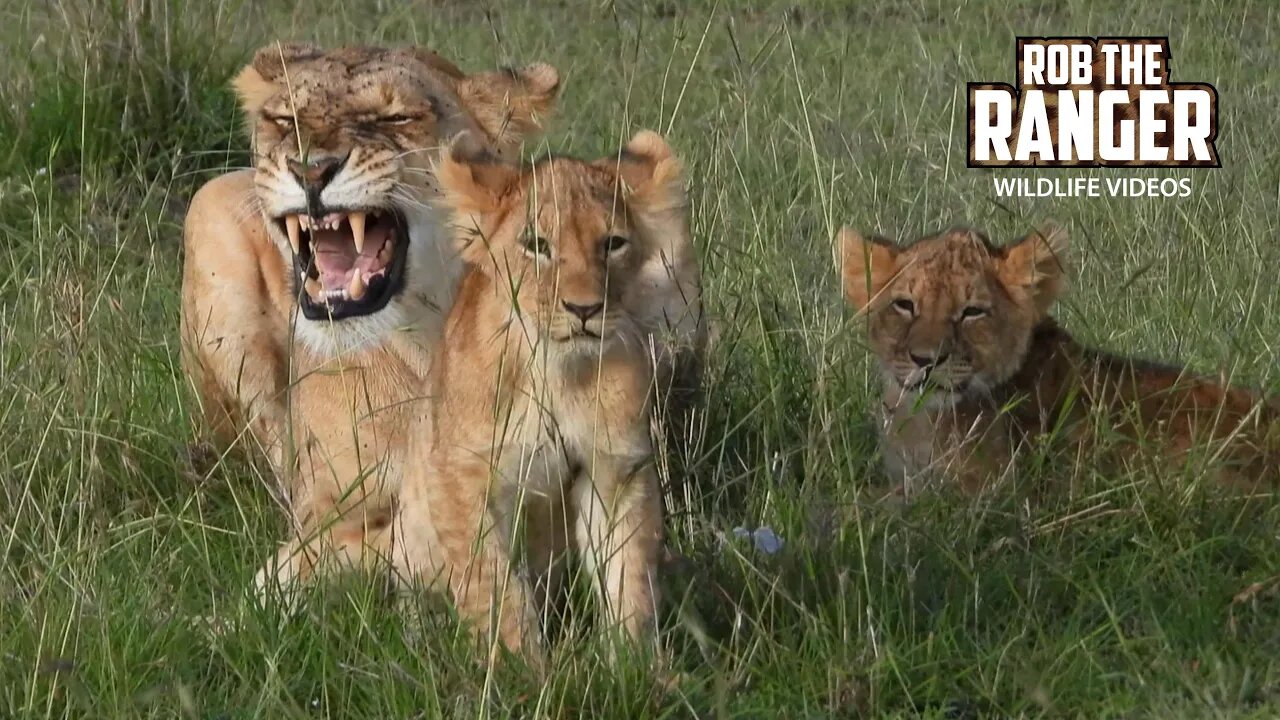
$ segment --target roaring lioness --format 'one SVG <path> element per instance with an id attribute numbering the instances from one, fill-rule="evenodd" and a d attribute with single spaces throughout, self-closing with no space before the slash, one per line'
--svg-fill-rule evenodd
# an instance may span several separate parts
<path id="1" fill-rule="evenodd" d="M 619 153 L 591 163 L 553 156 L 524 167 L 507 165 L 458 141 L 441 161 L 438 174 L 445 202 L 457 216 L 456 241 L 468 266 L 431 371 L 431 400 L 416 420 L 405 473 L 394 560 L 401 575 L 420 580 L 445 579 L 461 613 L 483 634 L 538 657 L 537 593 L 513 568 L 513 540 L 522 538 L 534 577 L 554 587 L 558 559 L 568 547 L 579 552 L 605 603 L 604 618 L 639 638 L 650 630 L 658 597 L 656 572 L 663 530 L 662 505 L 649 424 L 654 401 L 670 386 L 687 356 L 699 356 L 704 337 L 698 265 L 686 218 L 687 204 L 680 164 L 660 135 L 642 131 Z"/>
<path id="2" fill-rule="evenodd" d="M 1194 450 L 1204 450 L 1202 472 L 1215 480 L 1244 488 L 1280 480 L 1280 404 L 1249 390 L 1195 375 L 1183 369 L 1133 359 L 1082 346 L 1047 313 L 1064 287 L 1067 231 L 1052 224 L 1002 248 L 974 230 L 953 230 L 900 246 L 883 239 L 867 239 L 847 228 L 836 239 L 846 295 L 867 322 L 869 344 L 883 373 L 882 435 L 885 464 L 907 494 L 923 481 L 938 480 L 975 492 L 1015 469 L 1012 462 L 1019 450 L 1053 439 L 1075 448 L 1095 442 L 1098 421 L 1119 443 L 1103 457 L 1122 464 L 1148 447 L 1171 469 L 1195 460 Z"/>
<path id="3" fill-rule="evenodd" d="M 464 131 L 501 153 L 516 148 L 552 108 L 560 78 L 549 65 L 467 75 L 435 53 L 421 49 L 344 48 L 331 51 L 301 45 L 271 45 L 260 50 L 234 81 L 251 135 L 255 171 L 228 173 L 209 182 L 194 196 L 186 221 L 182 311 L 183 362 L 209 424 L 224 440 L 248 435 L 269 460 L 287 500 L 293 537 L 258 575 L 259 588 L 273 579 L 286 586 L 337 559 L 351 564 L 387 551 L 407 424 L 454 293 L 461 265 L 433 201 L 437 194 L 431 165 L 441 143 Z"/>

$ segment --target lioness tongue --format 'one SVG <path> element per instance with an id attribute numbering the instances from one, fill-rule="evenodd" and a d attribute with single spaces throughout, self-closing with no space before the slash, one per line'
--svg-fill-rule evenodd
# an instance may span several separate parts
<path id="1" fill-rule="evenodd" d="M 314 260 L 324 290 L 344 289 L 348 286 L 353 269 L 360 271 L 365 278 L 384 269 L 388 260 L 378 257 L 390 238 L 390 228 L 381 226 L 367 227 L 362 254 L 356 254 L 353 238 L 348 227 L 337 230 L 316 230 L 312 232 L 311 242 Z"/>

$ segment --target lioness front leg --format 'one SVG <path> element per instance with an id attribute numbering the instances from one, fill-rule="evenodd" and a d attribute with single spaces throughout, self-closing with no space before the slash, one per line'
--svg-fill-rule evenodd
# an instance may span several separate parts
<path id="1" fill-rule="evenodd" d="M 226 174 L 209 182 L 194 195 L 184 226 L 184 258 L 181 312 L 182 363 L 196 393 L 205 422 L 222 443 L 233 444 L 247 428 L 280 474 L 286 417 L 284 392 L 288 384 L 288 286 L 284 265 L 253 206 L 253 173 L 245 171 Z"/>
<path id="2" fill-rule="evenodd" d="M 658 476 L 650 456 L 638 462 L 633 458 L 596 456 L 574 483 L 575 539 L 605 606 L 605 616 L 612 625 L 619 625 L 632 637 L 639 640 L 652 632 L 659 595 L 657 571 L 662 541 L 662 510 Z"/>
<path id="3" fill-rule="evenodd" d="M 314 576 L 338 570 L 376 569 L 392 557 L 392 509 L 387 507 L 371 513 L 357 506 L 343 515 L 335 515 L 323 521 L 300 527 L 293 539 L 285 543 L 255 576 L 254 585 L 260 597 L 278 589 L 289 599 L 295 590 Z"/>
<path id="4" fill-rule="evenodd" d="M 461 450 L 444 462 L 428 462 L 407 472 L 401 499 L 398 542 L 394 557 L 398 570 L 407 580 L 426 585 L 437 577 L 446 580 L 459 615 L 474 624 L 474 629 L 487 643 L 495 638 L 510 651 L 537 658 L 541 643 L 532 595 L 525 581 L 514 571 L 511 549 L 512 538 L 489 507 L 491 472 L 488 462 Z"/>

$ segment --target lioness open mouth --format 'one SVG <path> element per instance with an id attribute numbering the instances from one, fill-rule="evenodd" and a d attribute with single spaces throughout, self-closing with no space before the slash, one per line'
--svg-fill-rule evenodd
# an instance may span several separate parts
<path id="1" fill-rule="evenodd" d="M 392 210 L 338 210 L 326 209 L 314 214 L 286 214 L 277 220 L 293 248 L 294 276 L 301 286 L 296 293 L 303 316 L 311 320 L 340 319 L 371 314 L 380 310 L 402 289 L 408 242 L 407 223 L 401 214 Z"/>

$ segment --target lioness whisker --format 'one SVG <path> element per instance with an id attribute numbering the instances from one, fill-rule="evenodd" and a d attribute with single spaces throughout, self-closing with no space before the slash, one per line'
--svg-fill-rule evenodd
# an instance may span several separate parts
<path id="1" fill-rule="evenodd" d="M 438 144 L 437 145 L 427 146 L 419 148 L 413 148 L 392 156 L 392 159 L 399 159 L 411 155 L 424 152 L 436 152 L 443 146 Z"/>
<path id="2" fill-rule="evenodd" d="M 434 207 L 430 204 L 412 196 L 403 188 L 398 186 L 393 188 L 389 194 L 393 200 L 397 200 L 411 208 L 419 208 L 427 210 L 434 210 Z"/>

